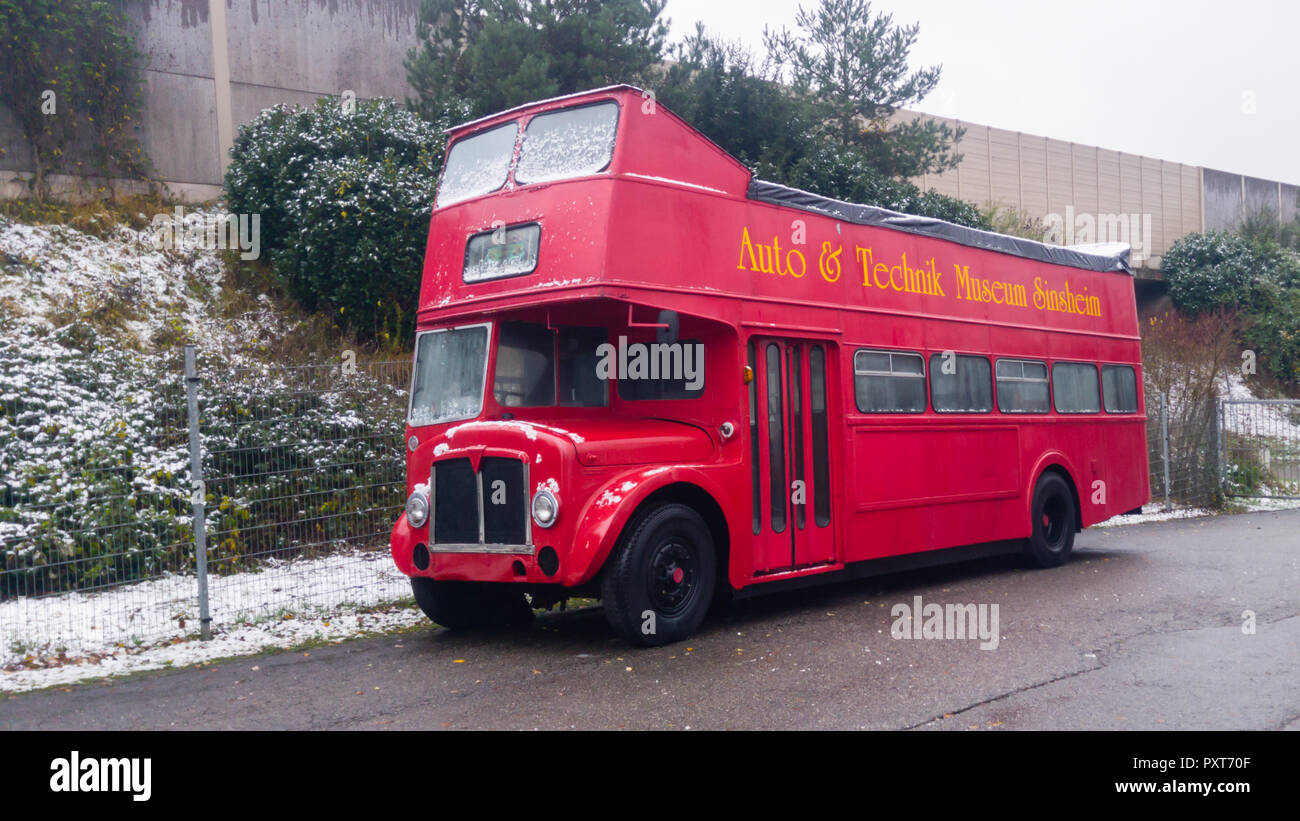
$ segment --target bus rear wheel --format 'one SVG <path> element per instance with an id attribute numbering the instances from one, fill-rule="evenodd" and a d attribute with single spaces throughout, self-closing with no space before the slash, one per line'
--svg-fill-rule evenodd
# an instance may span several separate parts
<path id="1" fill-rule="evenodd" d="M 604 612 L 611 627 L 628 642 L 643 646 L 660 646 L 681 640 L 695 631 L 703 621 L 712 599 L 716 573 L 715 549 L 710 531 L 698 513 L 686 505 L 670 503 L 652 509 L 627 532 L 608 561 L 601 588 Z"/>
<path id="2" fill-rule="evenodd" d="M 1026 552 L 1034 564 L 1043 568 L 1057 567 L 1065 563 L 1071 553 L 1075 534 L 1076 511 L 1073 494 L 1066 480 L 1057 472 L 1047 472 L 1040 478 L 1035 488 L 1031 508 L 1031 530 Z"/>
<path id="3" fill-rule="evenodd" d="M 425 614 L 435 623 L 452 630 L 461 630 L 526 623 L 533 617 L 532 609 L 521 591 L 508 585 L 463 581 L 442 581 L 421 577 L 410 577 L 412 590 L 417 603 Z"/>

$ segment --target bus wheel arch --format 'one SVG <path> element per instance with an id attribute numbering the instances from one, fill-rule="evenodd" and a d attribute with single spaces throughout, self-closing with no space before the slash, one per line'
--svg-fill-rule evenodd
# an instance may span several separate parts
<path id="1" fill-rule="evenodd" d="M 680 481 L 663 486 L 641 499 L 618 533 L 617 540 L 598 574 L 601 596 L 609 626 L 631 643 L 644 646 L 657 646 L 681 640 L 696 630 L 713 603 L 732 590 L 726 577 L 731 544 L 722 508 L 707 491 L 695 484 Z M 667 577 L 665 567 L 676 575 Z"/>
<path id="2" fill-rule="evenodd" d="M 1077 532 L 1083 530 L 1082 519 L 1082 508 L 1077 484 L 1067 468 L 1061 465 L 1053 463 L 1045 468 L 1042 473 L 1052 472 L 1061 476 L 1070 490 L 1073 502 L 1074 514 L 1074 525 Z M 1039 480 L 1043 477 L 1040 473 Z"/>
<path id="3" fill-rule="evenodd" d="M 721 506 L 710 493 L 698 485 L 687 481 L 677 481 L 656 489 L 638 504 L 623 528 L 625 532 L 650 510 L 664 503 L 679 503 L 691 508 L 703 519 L 711 534 L 715 551 L 717 588 L 714 595 L 729 594 L 731 590 L 728 574 L 730 564 L 731 540 L 726 517 Z M 624 533 L 619 533 L 619 539 L 623 539 Z"/>
<path id="4" fill-rule="evenodd" d="M 1073 465 L 1063 453 L 1053 450 L 1049 450 L 1040 455 L 1029 475 L 1032 479 L 1026 490 L 1026 511 L 1032 506 L 1034 492 L 1042 478 L 1049 471 L 1059 474 L 1070 489 L 1072 495 L 1075 514 L 1075 531 L 1082 531 L 1082 507 L 1078 489 L 1078 484 L 1075 479 L 1076 471 Z"/>

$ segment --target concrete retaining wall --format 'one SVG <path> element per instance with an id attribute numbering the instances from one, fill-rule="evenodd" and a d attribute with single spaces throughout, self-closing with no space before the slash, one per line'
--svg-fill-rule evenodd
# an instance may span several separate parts
<path id="1" fill-rule="evenodd" d="M 239 126 L 275 103 L 310 105 L 321 96 L 336 96 L 350 90 L 361 100 L 383 95 L 403 102 L 411 92 L 402 63 L 407 51 L 416 44 L 418 0 L 147 0 L 123 4 L 142 54 L 143 108 L 137 134 L 157 173 L 175 194 L 188 200 L 208 200 L 218 195 L 228 147 Z M 0 105 L 0 196 L 18 196 L 33 164 L 11 113 Z M 58 176 L 51 179 L 57 192 L 76 188 L 73 178 Z"/>

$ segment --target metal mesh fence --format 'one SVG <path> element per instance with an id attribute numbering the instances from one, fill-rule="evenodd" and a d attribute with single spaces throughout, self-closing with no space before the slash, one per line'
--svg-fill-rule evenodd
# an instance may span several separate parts
<path id="1" fill-rule="evenodd" d="M 0 666 L 13 666 L 66 654 L 91 655 L 158 643 L 199 631 L 199 603 L 185 379 L 180 356 L 129 363 L 139 379 L 122 379 L 123 369 L 104 370 L 69 359 L 59 362 L 51 390 L 0 391 Z M 225 630 L 243 622 L 389 603 L 409 596 L 409 584 L 387 557 L 388 532 L 402 508 L 404 488 L 404 423 L 410 361 L 327 366 L 226 368 L 200 359 L 198 401 L 207 541 L 208 597 L 214 627 Z"/>
<path id="2" fill-rule="evenodd" d="M 1146 403 L 1151 497 L 1153 503 L 1167 508 L 1177 505 L 1196 507 L 1215 507 L 1221 502 L 1216 439 L 1216 408 L 1214 400 L 1178 401 L 1161 394 L 1148 394 Z"/>
<path id="3" fill-rule="evenodd" d="M 205 448 L 203 477 L 208 508 L 209 586 L 214 620 L 252 621 L 312 611 L 325 612 L 340 605 L 371 606 L 410 596 L 409 582 L 393 566 L 388 554 L 388 535 L 405 502 L 404 422 L 410 373 L 410 361 L 358 364 L 353 372 L 340 366 L 244 369 L 206 379 L 200 405 Z"/>
<path id="4" fill-rule="evenodd" d="M 179 624 L 194 607 L 193 584 L 176 576 L 193 570 L 192 517 L 188 506 L 184 390 L 178 360 L 148 362 L 163 371 L 139 380 L 122 380 L 119 374 L 76 360 L 59 362 L 57 379 L 0 395 L 0 638 L 0 653 L 6 656 L 45 655 L 147 641 L 148 622 L 172 620 Z"/>
<path id="5" fill-rule="evenodd" d="M 1223 457 L 1223 487 L 1226 495 L 1239 497 L 1291 499 L 1300 498 L 1300 400 L 1225 400 L 1221 405 L 1221 446 Z"/>

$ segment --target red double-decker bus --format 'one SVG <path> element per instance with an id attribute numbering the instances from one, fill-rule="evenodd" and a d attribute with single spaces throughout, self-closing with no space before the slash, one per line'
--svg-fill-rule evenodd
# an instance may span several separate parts
<path id="1" fill-rule="evenodd" d="M 452 129 L 430 228 L 420 300 L 407 438 L 408 502 L 391 535 L 392 555 L 430 619 L 451 629 L 520 619 L 572 596 L 600 597 L 612 628 L 635 644 L 676 641 L 697 629 L 713 599 L 1012 550 L 1048 568 L 1066 562 L 1077 530 L 1144 504 L 1149 495 L 1137 312 L 1126 251 L 1065 249 L 840 201 L 755 180 L 743 165 L 636 87 L 616 86 L 523 106 Z"/>

